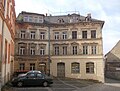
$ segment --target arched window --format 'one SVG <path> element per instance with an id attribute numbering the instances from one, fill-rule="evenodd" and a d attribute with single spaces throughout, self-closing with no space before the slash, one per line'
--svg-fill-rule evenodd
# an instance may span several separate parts
<path id="1" fill-rule="evenodd" d="M 75 73 L 80 73 L 80 64 L 76 62 L 75 62 L 71 64 L 71 73 L 77 74 Z"/>
<path id="2" fill-rule="evenodd" d="M 94 63 L 93 62 L 90 62 L 86 63 L 86 73 L 94 73 Z"/>

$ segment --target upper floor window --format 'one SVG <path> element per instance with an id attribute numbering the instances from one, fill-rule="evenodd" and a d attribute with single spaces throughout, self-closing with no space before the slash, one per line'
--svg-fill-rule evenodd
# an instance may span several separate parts
<path id="1" fill-rule="evenodd" d="M 94 63 L 93 62 L 90 62 L 86 63 L 86 73 L 94 73 Z"/>
<path id="2" fill-rule="evenodd" d="M 29 22 L 32 22 L 33 21 L 33 17 L 31 16 L 29 16 Z"/>
<path id="3" fill-rule="evenodd" d="M 88 46 L 87 45 L 83 45 L 83 54 L 88 54 Z"/>
<path id="4" fill-rule="evenodd" d="M 62 32 L 62 39 L 67 39 L 67 32 Z"/>
<path id="5" fill-rule="evenodd" d="M 31 55 L 35 55 L 35 48 L 30 48 L 30 53 Z"/>
<path id="6" fill-rule="evenodd" d="M 58 40 L 59 38 L 59 32 L 55 32 L 55 40 Z"/>
<path id="7" fill-rule="evenodd" d="M 39 17 L 39 23 L 43 23 L 43 17 Z"/>
<path id="8" fill-rule="evenodd" d="M 63 46 L 63 55 L 67 55 L 67 46 Z"/>
<path id="9" fill-rule="evenodd" d="M 73 55 L 77 54 L 77 46 L 73 46 Z"/>
<path id="10" fill-rule="evenodd" d="M 38 23 L 38 17 L 34 17 L 34 22 L 37 23 Z"/>
<path id="11" fill-rule="evenodd" d="M 91 46 L 91 54 L 96 54 L 96 45 L 92 45 L 94 46 Z"/>
<path id="12" fill-rule="evenodd" d="M 24 16 L 24 21 L 27 22 L 28 20 L 28 16 Z"/>
<path id="13" fill-rule="evenodd" d="M 96 30 L 92 30 L 91 33 L 91 38 L 96 38 Z"/>
<path id="14" fill-rule="evenodd" d="M 43 39 L 41 40 L 45 39 L 45 32 L 40 32 L 40 39 Z"/>
<path id="15" fill-rule="evenodd" d="M 25 37 L 25 31 L 21 31 L 21 38 L 24 39 Z"/>
<path id="16" fill-rule="evenodd" d="M 45 55 L 45 49 L 41 47 L 40 50 L 40 55 Z"/>
<path id="17" fill-rule="evenodd" d="M 35 39 L 35 32 L 33 31 L 31 31 L 30 37 L 31 39 Z"/>
<path id="18" fill-rule="evenodd" d="M 87 31 L 82 31 L 82 38 L 86 39 L 87 37 Z"/>
<path id="19" fill-rule="evenodd" d="M 77 39 L 77 31 L 72 31 L 72 39 Z"/>
<path id="20" fill-rule="evenodd" d="M 30 70 L 35 70 L 35 63 L 30 63 Z"/>
<path id="21" fill-rule="evenodd" d="M 25 63 L 20 63 L 19 66 L 19 70 L 24 70 L 25 68 Z"/>
<path id="22" fill-rule="evenodd" d="M 71 73 L 77 74 L 75 73 L 80 73 L 80 64 L 75 62 L 71 64 Z"/>
<path id="23" fill-rule="evenodd" d="M 59 47 L 57 45 L 55 48 L 54 46 L 54 51 L 55 55 L 59 55 Z"/>
<path id="24" fill-rule="evenodd" d="M 21 46 L 19 49 L 19 55 L 25 55 L 25 47 Z"/>

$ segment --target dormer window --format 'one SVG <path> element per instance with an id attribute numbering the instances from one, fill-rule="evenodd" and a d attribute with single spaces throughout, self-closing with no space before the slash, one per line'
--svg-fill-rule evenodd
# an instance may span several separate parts
<path id="1" fill-rule="evenodd" d="M 58 19 L 58 23 L 64 23 L 64 20 L 62 19 Z"/>

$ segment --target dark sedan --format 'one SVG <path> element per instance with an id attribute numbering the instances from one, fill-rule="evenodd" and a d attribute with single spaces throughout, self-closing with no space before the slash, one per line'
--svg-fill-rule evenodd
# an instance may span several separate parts
<path id="1" fill-rule="evenodd" d="M 43 85 L 45 87 L 51 85 L 49 84 L 53 84 L 53 79 L 50 77 L 44 74 L 39 71 L 29 71 L 31 72 L 27 72 L 26 74 L 19 75 L 18 77 L 14 78 L 13 78 L 11 82 L 13 86 L 18 86 L 19 87 L 29 85 L 33 86 L 36 85 Z"/>

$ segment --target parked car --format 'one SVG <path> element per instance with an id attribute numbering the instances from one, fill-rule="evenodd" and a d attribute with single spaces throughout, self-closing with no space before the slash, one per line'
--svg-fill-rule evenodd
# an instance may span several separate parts
<path id="1" fill-rule="evenodd" d="M 35 85 L 43 85 L 45 87 L 51 85 L 49 84 L 53 84 L 53 80 L 50 76 L 44 75 L 46 74 L 39 72 L 41 71 L 30 71 L 25 74 L 19 75 L 18 77 L 14 78 L 13 78 L 11 82 L 13 86 L 17 86 L 20 87 L 30 85 L 34 86 Z"/>

